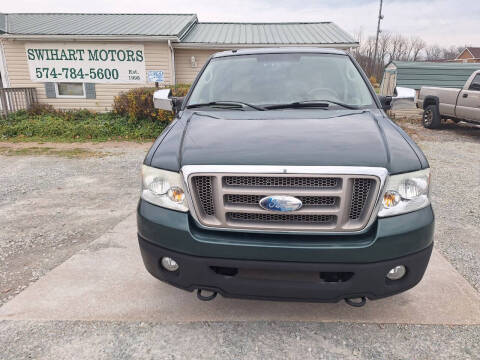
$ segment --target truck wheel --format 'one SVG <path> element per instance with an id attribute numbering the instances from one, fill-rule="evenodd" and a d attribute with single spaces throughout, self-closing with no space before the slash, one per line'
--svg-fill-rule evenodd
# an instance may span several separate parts
<path id="1" fill-rule="evenodd" d="M 428 105 L 424 110 L 423 117 L 422 121 L 425 128 L 434 129 L 438 129 L 441 125 L 441 119 L 438 107 L 437 105 Z"/>

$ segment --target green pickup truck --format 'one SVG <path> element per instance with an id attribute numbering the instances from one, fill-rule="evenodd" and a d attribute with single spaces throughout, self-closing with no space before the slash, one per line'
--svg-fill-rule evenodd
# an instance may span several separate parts
<path id="1" fill-rule="evenodd" d="M 352 306 L 363 306 L 367 299 L 376 299 L 399 293 L 415 286 L 422 278 L 428 264 L 433 245 L 434 216 L 429 197 L 430 171 L 426 157 L 409 136 L 385 115 L 392 98 L 377 96 L 361 68 L 349 54 L 339 50 L 311 48 L 233 50 L 215 54 L 205 64 L 185 98 L 173 98 L 168 88 L 154 93 L 155 107 L 176 112 L 175 120 L 161 133 L 145 157 L 142 171 L 143 185 L 138 210 L 138 238 L 145 267 L 153 276 L 176 287 L 197 293 L 200 300 L 211 300 L 219 293 L 226 297 L 295 301 L 334 302 L 344 299 Z"/>

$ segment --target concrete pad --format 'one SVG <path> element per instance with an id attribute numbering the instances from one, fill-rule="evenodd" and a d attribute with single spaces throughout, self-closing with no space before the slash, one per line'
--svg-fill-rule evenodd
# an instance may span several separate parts
<path id="1" fill-rule="evenodd" d="M 89 248 L 78 253 L 0 308 L 0 319 L 21 320 L 103 320 L 126 321 L 188 322 L 197 321 L 248 321 L 271 320 L 328 322 L 340 321 L 374 323 L 435 324 L 480 324 L 480 296 L 443 256 L 434 250 L 426 275 L 420 284 L 412 290 L 390 298 L 369 302 L 362 308 L 354 308 L 342 303 L 333 304 L 296 303 L 225 299 L 219 296 L 212 302 L 202 302 L 197 300 L 195 295 L 161 283 L 146 272 L 140 256 L 136 235 L 135 215 L 131 215 L 112 230 L 93 242 Z"/>

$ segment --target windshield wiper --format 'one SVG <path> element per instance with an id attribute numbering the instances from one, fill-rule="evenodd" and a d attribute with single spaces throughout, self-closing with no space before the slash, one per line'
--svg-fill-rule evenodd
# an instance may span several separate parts
<path id="1" fill-rule="evenodd" d="M 259 111 L 265 111 L 265 108 L 247 103 L 236 101 L 211 101 L 213 102 L 204 103 L 200 103 L 188 105 L 185 107 L 189 109 L 192 108 L 205 107 L 218 105 L 222 106 L 239 107 L 249 107 Z"/>
<path id="2" fill-rule="evenodd" d="M 329 108 L 330 104 L 334 104 L 348 109 L 357 110 L 359 109 L 359 107 L 331 100 L 309 100 L 307 101 L 295 102 L 283 104 L 278 104 L 266 106 L 263 108 L 270 110 L 278 109 L 297 108 Z"/>

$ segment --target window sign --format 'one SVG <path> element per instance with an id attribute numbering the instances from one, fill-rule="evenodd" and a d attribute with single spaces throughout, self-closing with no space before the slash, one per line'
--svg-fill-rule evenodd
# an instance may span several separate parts
<path id="1" fill-rule="evenodd" d="M 146 83 L 146 78 L 144 45 L 133 44 L 105 45 L 100 44 L 64 43 L 27 43 L 25 46 L 27 59 L 29 67 L 31 80 L 38 82 L 77 82 L 100 83 Z"/>
<path id="2" fill-rule="evenodd" d="M 155 70 L 153 71 L 148 71 L 148 82 L 163 82 L 164 80 L 164 75 L 163 71 Z"/>

